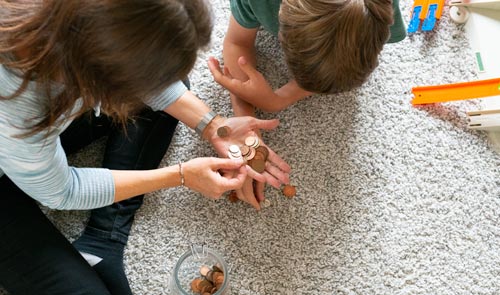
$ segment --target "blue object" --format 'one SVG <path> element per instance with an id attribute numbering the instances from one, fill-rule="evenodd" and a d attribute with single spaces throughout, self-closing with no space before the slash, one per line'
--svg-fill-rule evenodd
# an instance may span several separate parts
<path id="1" fill-rule="evenodd" d="M 408 26 L 407 32 L 409 33 L 413 33 L 417 31 L 419 27 L 420 23 L 420 19 L 419 17 L 422 10 L 422 6 L 415 6 L 412 14 L 412 18 Z"/>
<path id="2" fill-rule="evenodd" d="M 436 23 L 436 19 L 435 14 L 438 7 L 438 5 L 437 4 L 433 4 L 429 6 L 429 11 L 427 16 L 423 23 L 422 27 L 422 31 L 431 31 L 434 27 Z"/>

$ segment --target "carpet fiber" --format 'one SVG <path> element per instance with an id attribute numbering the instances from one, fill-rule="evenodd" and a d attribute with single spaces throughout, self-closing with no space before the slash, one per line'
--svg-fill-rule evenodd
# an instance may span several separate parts
<path id="1" fill-rule="evenodd" d="M 414 34 L 400 43 L 386 45 L 380 59 L 380 65 L 361 89 L 337 95 L 316 95 L 277 114 L 259 113 L 260 118 L 280 118 L 281 125 L 275 130 L 264 134 L 265 141 L 292 166 L 291 182 L 299 189 L 294 199 L 285 199 L 278 190 L 268 187 L 266 193 L 272 205 L 258 213 L 248 205 L 241 203 L 233 204 L 224 199 L 212 201 L 184 188 L 164 190 L 147 195 L 145 203 L 137 215 L 126 252 L 126 270 L 135 294 L 168 294 L 168 283 L 176 259 L 194 243 L 205 243 L 220 252 L 231 266 L 232 294 L 500 294 L 500 157 L 494 151 L 485 134 L 467 129 L 465 111 L 480 108 L 480 101 L 457 102 L 416 108 L 411 105 L 411 87 L 476 80 L 474 61 L 462 27 L 450 22 L 447 7 L 435 32 Z M 217 112 L 230 116 L 231 110 L 227 91 L 214 83 L 206 65 L 207 56 L 221 57 L 222 42 L 229 14 L 229 0 L 212 0 L 215 22 L 211 48 L 202 54 L 190 77 L 193 91 Z M 257 43 L 259 68 L 275 88 L 287 82 L 288 75 L 277 39 L 260 31 Z M 161 165 L 172 165 L 199 156 L 215 155 L 213 149 L 181 124 Z M 89 212 L 45 211 L 70 240 L 76 239 L 83 228 Z M 70 160 L 76 166 L 98 165 L 103 148 L 101 140 Z M 404 0 L 401 4 L 404 20 L 408 22 L 412 0 Z"/>

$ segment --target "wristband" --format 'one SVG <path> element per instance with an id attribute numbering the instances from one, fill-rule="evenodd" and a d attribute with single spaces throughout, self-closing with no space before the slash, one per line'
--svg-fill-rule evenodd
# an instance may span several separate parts
<path id="1" fill-rule="evenodd" d="M 215 112 L 211 111 L 210 111 L 204 115 L 201 120 L 195 128 L 196 133 L 200 136 L 202 136 L 203 132 L 207 126 L 217 115 Z"/>

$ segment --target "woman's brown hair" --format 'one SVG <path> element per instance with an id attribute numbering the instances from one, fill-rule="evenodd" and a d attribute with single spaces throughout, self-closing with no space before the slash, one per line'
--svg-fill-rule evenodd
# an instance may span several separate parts
<path id="1" fill-rule="evenodd" d="M 49 129 L 63 115 L 69 115 L 78 99 L 82 97 L 82 113 L 99 104 L 104 113 L 111 116 L 121 123 L 125 123 L 130 113 L 138 108 L 144 99 L 157 95 L 175 81 L 185 79 L 195 63 L 198 49 L 209 44 L 212 26 L 209 10 L 203 0 L 22 0 L 15 1 L 0 0 L 0 63 L 22 74 L 23 83 L 15 93 L 2 99 L 12 99 L 24 92 L 30 81 L 35 81 L 38 89 L 47 97 L 48 104 L 42 106 L 44 115 L 30 127 L 29 134 Z M 54 81 L 65 86 L 54 95 Z"/>
<path id="2" fill-rule="evenodd" d="M 350 89 L 361 85 L 375 68 L 378 64 L 378 56 L 390 34 L 390 26 L 393 22 L 392 0 L 283 0 L 280 12 L 280 37 L 286 60 L 292 74 L 300 86 L 309 91 L 319 93 L 333 93 Z"/>

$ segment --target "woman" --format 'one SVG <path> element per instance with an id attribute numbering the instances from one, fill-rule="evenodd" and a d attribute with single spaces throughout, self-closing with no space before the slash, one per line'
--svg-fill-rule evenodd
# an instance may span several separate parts
<path id="1" fill-rule="evenodd" d="M 123 270 L 123 252 L 135 212 L 142 203 L 143 194 L 159 189 L 183 185 L 211 198 L 218 198 L 227 190 L 237 189 L 239 197 L 259 208 L 254 193 L 241 192 L 242 185 L 252 179 L 277 186 L 288 181 L 289 166 L 271 150 L 264 174 L 256 173 L 241 161 L 215 158 L 200 158 L 156 169 L 165 153 L 178 120 L 193 128 L 224 157 L 230 143 L 241 143 L 245 137 L 262 129 L 271 129 L 277 127 L 278 121 L 263 121 L 248 117 L 226 119 L 216 115 L 182 83 L 193 66 L 198 50 L 208 44 L 212 27 L 208 11 L 202 0 L 85 0 L 77 1 L 51 0 L 0 1 L 0 201 L 0 284 L 12 294 L 132 294 Z M 72 246 L 40 211 L 36 201 L 55 209 L 93 209 L 87 226 L 81 237 Z M 102 168 L 75 168 L 68 165 L 65 154 L 74 152 L 103 135 L 108 136 Z M 223 139 L 216 136 L 216 129 L 222 125 L 231 127 L 231 136 Z"/>

